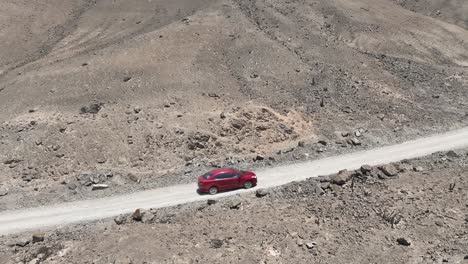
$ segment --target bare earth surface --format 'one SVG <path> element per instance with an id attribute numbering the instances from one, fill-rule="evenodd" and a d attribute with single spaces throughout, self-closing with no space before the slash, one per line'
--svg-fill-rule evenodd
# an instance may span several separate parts
<path id="1" fill-rule="evenodd" d="M 381 167 L 363 167 L 355 171 L 344 171 L 339 174 L 290 184 L 262 192 L 263 198 L 258 198 L 252 193 L 245 193 L 238 196 L 220 199 L 210 205 L 205 202 L 201 202 L 163 209 L 141 210 L 141 215 L 124 215 L 116 218 L 75 226 L 68 226 L 44 233 L 35 233 L 36 242 L 31 241 L 32 233 L 26 233 L 1 238 L 5 243 L 0 248 L 0 262 L 7 263 L 42 261 L 46 263 L 217 263 L 221 260 L 225 263 L 458 263 L 463 264 L 468 262 L 468 187 L 466 179 L 468 175 L 468 156 L 466 150 L 439 153 L 423 158 L 410 160 Z"/>
<path id="2" fill-rule="evenodd" d="M 77 0 L 17 1 L 8 0 L 0 2 L 0 166 L 1 188 L 9 193 L 0 197 L 0 208 L 4 210 L 99 197 L 145 189 L 192 182 L 198 174 L 214 166 L 226 165 L 252 168 L 306 160 L 375 147 L 461 127 L 467 124 L 468 44 L 465 1 L 439 1 L 349 0 L 287 1 L 263 0 L 249 1 L 209 0 L 99 1 Z M 109 189 L 99 192 L 92 192 L 91 184 L 107 184 Z M 440 17 L 432 15 L 442 4 Z"/>
<path id="3" fill-rule="evenodd" d="M 467 211 L 467 160 L 466 151 L 446 152 L 466 145 L 468 120 L 468 0 L 40 0 L 1 0 L 0 9 L 0 229 L 3 236 L 0 245 L 0 263 L 220 263 L 343 263 L 468 263 Z M 198 175 L 220 165 L 256 170 L 267 187 L 275 187 L 255 197 L 253 192 L 229 193 L 215 204 L 206 205 L 206 198 L 190 192 Z M 355 170 L 364 162 L 372 165 L 430 154 L 435 150 L 443 153 L 379 168 L 365 168 L 315 180 L 276 186 L 345 168 Z M 423 145 L 380 152 L 365 151 L 420 138 Z M 116 219 L 96 220 L 132 211 L 142 206 L 141 215 L 121 216 Z M 452 137 L 425 141 L 424 137 L 457 130 Z M 44 228 L 45 235 L 22 233 L 29 228 Z M 79 221 L 53 230 L 45 228 Z M 187 202 L 192 204 L 161 208 Z"/>

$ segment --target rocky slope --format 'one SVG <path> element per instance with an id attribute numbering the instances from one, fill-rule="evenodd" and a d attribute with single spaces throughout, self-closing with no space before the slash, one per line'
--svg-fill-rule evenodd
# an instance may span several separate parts
<path id="1" fill-rule="evenodd" d="M 0 207 L 6 209 L 90 197 L 190 181 L 199 173 L 214 166 L 227 165 L 246 167 L 313 158 L 317 155 L 326 155 L 386 144 L 467 125 L 468 32 L 459 19 L 451 24 L 405 9 L 405 4 L 387 0 L 282 1 L 266 0 L 233 1 L 223 0 L 120 1 L 49 0 L 42 3 L 6 0 L 0 4 L 0 43 L 6 43 L 0 54 L 0 181 L 7 194 L 0 197 Z M 461 1 L 451 1 L 452 5 L 443 13 L 458 12 L 466 5 Z M 90 183 L 109 184 L 109 189 L 99 193 L 91 191 Z"/>
<path id="2" fill-rule="evenodd" d="M 467 201 L 468 154 L 465 150 L 438 153 L 428 157 L 375 167 L 365 166 L 356 171 L 344 171 L 337 174 L 295 183 L 269 190 L 260 190 L 240 196 L 156 210 L 136 210 L 134 214 L 82 225 L 63 227 L 55 230 L 23 234 L 1 238 L 4 242 L 0 247 L 0 262 L 5 263 L 216 263 L 221 259 L 227 263 L 468 263 L 468 228 Z"/>

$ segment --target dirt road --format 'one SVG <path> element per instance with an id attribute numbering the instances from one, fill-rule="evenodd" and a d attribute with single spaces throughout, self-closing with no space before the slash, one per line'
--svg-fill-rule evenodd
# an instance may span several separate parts
<path id="1" fill-rule="evenodd" d="M 158 208 L 213 198 L 212 196 L 201 196 L 196 193 L 196 184 L 189 184 L 139 192 L 127 195 L 111 197 L 104 199 L 90 200 L 11 212 L 3 212 L 0 218 L 0 234 L 10 234 L 30 230 L 50 227 L 111 217 L 120 214 L 130 212 L 136 208 Z M 374 165 L 423 156 L 436 152 L 466 147 L 468 146 L 468 127 L 458 130 L 443 134 L 406 142 L 401 144 L 345 155 L 327 158 L 310 162 L 267 169 L 258 172 L 259 187 L 263 188 L 277 186 L 291 182 L 333 173 L 343 169 L 355 169 L 364 164 Z M 217 195 L 216 198 L 235 194 L 246 190 L 239 190 Z"/>

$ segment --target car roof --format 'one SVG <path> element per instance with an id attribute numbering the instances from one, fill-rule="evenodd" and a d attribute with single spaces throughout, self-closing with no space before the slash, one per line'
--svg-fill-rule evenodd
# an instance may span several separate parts
<path id="1" fill-rule="evenodd" d="M 211 172 L 211 176 L 213 176 L 217 175 L 221 173 L 232 172 L 233 172 L 237 171 L 232 168 L 230 168 L 224 167 L 226 168 L 221 168 L 213 169 Z"/>

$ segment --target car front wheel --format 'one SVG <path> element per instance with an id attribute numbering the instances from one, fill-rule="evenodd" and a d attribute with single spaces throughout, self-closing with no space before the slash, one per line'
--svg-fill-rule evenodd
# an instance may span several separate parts
<path id="1" fill-rule="evenodd" d="M 210 193 L 208 194 L 214 195 L 218 193 L 218 188 L 213 186 L 214 187 L 210 187 L 208 191 Z"/>
<path id="2" fill-rule="evenodd" d="M 248 189 L 252 188 L 253 184 L 251 181 L 246 181 L 244 184 L 244 188 L 247 189 Z"/>

